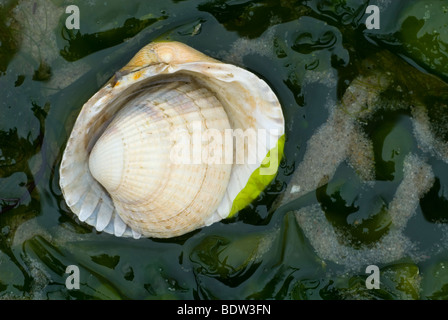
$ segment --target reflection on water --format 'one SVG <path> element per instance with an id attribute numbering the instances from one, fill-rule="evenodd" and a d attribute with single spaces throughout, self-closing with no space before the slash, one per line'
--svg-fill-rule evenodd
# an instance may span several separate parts
<path id="1" fill-rule="evenodd" d="M 81 27 L 78 33 L 65 30 L 65 9 L 63 0 L 13 0 L 2 2 L 0 9 L 0 241 L 0 297 L 7 299 L 269 299 L 446 299 L 448 282 L 446 269 L 447 253 L 448 157 L 446 115 L 448 92 L 446 83 L 428 74 L 436 73 L 446 81 L 445 70 L 433 70 L 430 54 L 413 41 L 418 30 L 404 28 L 415 18 L 426 35 L 431 29 L 443 33 L 443 9 L 431 21 L 423 18 L 431 9 L 411 6 L 404 1 L 253 1 L 239 3 L 207 0 L 122 2 L 117 0 L 99 1 L 91 0 L 80 3 Z M 286 119 L 287 137 L 284 157 L 277 177 L 255 202 L 232 219 L 174 239 L 119 239 L 95 231 L 77 220 L 65 204 L 58 183 L 59 160 L 70 130 L 83 103 L 93 94 L 144 45 L 155 39 L 182 41 L 214 57 L 245 67 L 266 79 L 280 98 Z M 382 26 L 379 31 L 367 31 L 363 23 L 367 4 L 380 5 Z M 380 265 L 382 289 L 373 291 L 365 288 L 365 266 L 372 263 Z M 69 290 L 65 287 L 66 267 L 73 264 L 80 268 L 81 290 Z M 425 42 L 444 46 L 445 37 L 426 37 Z M 447 58 L 442 51 L 436 51 L 437 62 Z"/>
<path id="2" fill-rule="evenodd" d="M 71 30 L 64 28 L 62 32 L 63 33 L 62 38 L 69 44 L 60 51 L 61 56 L 68 61 L 75 61 L 81 59 L 86 56 L 97 51 L 114 46 L 121 43 L 127 39 L 134 36 L 147 27 L 158 21 L 162 20 L 167 17 L 162 17 L 160 18 L 149 18 L 144 20 L 140 20 L 135 18 L 129 18 L 124 22 L 123 26 L 105 31 L 91 34 L 83 34 L 78 30 Z"/>

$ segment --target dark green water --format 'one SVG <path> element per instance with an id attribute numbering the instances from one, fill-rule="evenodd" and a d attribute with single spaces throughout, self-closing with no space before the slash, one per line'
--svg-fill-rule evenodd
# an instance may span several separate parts
<path id="1" fill-rule="evenodd" d="M 448 241 L 446 223 L 448 219 L 448 164 L 437 155 L 422 151 L 415 137 L 410 109 L 387 108 L 391 104 L 409 106 L 417 102 L 426 104 L 432 127 L 439 141 L 447 142 L 448 87 L 431 75 L 448 82 L 448 1 L 330 1 L 216 0 L 126 1 L 0 0 L 0 298 L 9 299 L 421 299 L 444 299 L 448 297 Z M 257 200 L 233 218 L 174 239 L 124 239 L 97 232 L 75 218 L 64 202 L 59 186 L 59 163 L 70 131 L 82 105 L 145 44 L 160 39 L 179 40 L 213 57 L 247 68 L 266 80 L 278 95 L 283 108 L 286 125 L 285 154 L 276 178 Z M 351 167 L 344 162 L 327 183 L 306 195 L 279 207 L 274 204 L 284 193 L 304 155 L 307 141 L 329 116 L 330 108 L 340 100 L 351 81 L 372 68 L 391 74 L 398 86 L 384 92 L 381 100 L 385 107 L 360 126 L 372 142 L 375 161 L 373 186 L 365 187 Z M 396 260 L 385 262 L 384 257 L 362 259 L 350 267 L 319 255 L 297 222 L 293 211 L 318 203 L 331 223 L 355 250 L 376 244 L 390 229 L 387 207 L 403 177 L 403 161 L 407 152 L 421 153 L 434 172 L 436 182 L 420 201 L 404 232 L 414 245 Z M 80 9 L 80 30 L 65 29 L 65 7 L 75 3 Z M 379 5 L 381 15 L 380 30 L 366 30 L 367 4 Z M 375 263 L 380 269 L 381 289 L 367 289 L 365 267 Z M 70 290 L 65 286 L 67 265 L 77 265 L 80 270 L 80 290 Z M 320 244 L 336 240 L 322 237 Z"/>

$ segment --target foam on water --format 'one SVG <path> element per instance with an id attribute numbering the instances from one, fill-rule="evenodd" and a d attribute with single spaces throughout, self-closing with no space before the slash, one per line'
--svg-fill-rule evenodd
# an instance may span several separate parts
<path id="1" fill-rule="evenodd" d="M 416 257 L 415 246 L 409 238 L 403 234 L 408 221 L 415 214 L 420 199 L 429 189 L 433 183 L 435 178 L 430 166 L 416 155 L 410 154 L 405 157 L 404 170 L 404 177 L 388 207 L 388 212 L 392 221 L 392 225 L 388 233 L 371 246 L 365 245 L 359 249 L 355 248 L 342 237 L 338 233 L 326 218 L 325 214 L 317 204 L 306 207 L 296 211 L 296 219 L 308 239 L 318 255 L 323 259 L 329 260 L 352 269 L 358 270 L 370 264 L 387 263 L 398 260 L 406 255 L 412 255 Z"/>
<path id="2" fill-rule="evenodd" d="M 405 157 L 404 165 L 403 169 L 404 175 L 403 179 L 398 188 L 392 201 L 389 205 L 389 212 L 391 216 L 393 225 L 398 229 L 403 230 L 409 220 L 416 211 L 421 197 L 428 191 L 435 181 L 435 177 L 431 167 L 416 155 L 410 154 Z"/>
<path id="3" fill-rule="evenodd" d="M 47 299 L 43 291 L 47 287 L 51 280 L 51 276 L 49 274 L 45 269 L 45 267 L 38 261 L 29 257 L 25 259 L 25 260 L 30 272 L 31 278 L 32 278 L 31 297 L 34 300 L 43 300 Z"/>
<path id="4" fill-rule="evenodd" d="M 57 32 L 59 32 L 61 17 L 65 16 L 65 6 L 58 6 L 52 0 L 31 1 L 21 0 L 14 8 L 12 12 L 14 18 L 19 24 L 22 37 L 21 48 L 22 55 L 32 59 L 17 59 L 17 68 L 27 68 L 34 67 L 34 63 L 41 63 L 41 65 L 47 65 L 52 67 L 51 76 L 45 83 L 45 88 L 51 91 L 56 88 L 63 89 L 78 79 L 90 69 L 90 66 L 85 62 L 81 60 L 70 62 L 65 61 L 60 54 L 60 49 L 57 43 Z"/>
<path id="5" fill-rule="evenodd" d="M 281 199 L 277 200 L 279 205 L 294 204 L 293 200 L 315 190 L 331 180 L 339 166 L 345 161 L 352 167 L 362 181 L 362 186 L 375 187 L 375 173 L 373 144 L 363 129 L 364 124 L 372 120 L 378 110 L 404 110 L 411 113 L 414 135 L 421 150 L 429 155 L 448 163 L 448 144 L 440 139 L 434 134 L 438 129 L 430 120 L 427 111 L 429 107 L 405 99 L 414 97 L 412 93 L 401 95 L 403 89 L 399 82 L 395 82 L 392 74 L 387 72 L 373 72 L 368 75 L 355 78 L 347 88 L 339 104 L 334 103 L 332 107 L 327 108 L 330 115 L 327 121 L 318 128 L 307 142 L 304 155 L 297 167 L 287 188 Z M 430 248 L 420 252 L 416 243 L 406 236 L 405 232 L 408 222 L 417 212 L 420 200 L 433 184 L 435 177 L 430 165 L 417 154 L 409 154 L 404 157 L 403 170 L 403 178 L 395 192 L 393 199 L 388 203 L 388 213 L 392 222 L 386 234 L 375 243 L 359 247 L 350 242 L 346 235 L 333 227 L 318 204 L 311 205 L 295 211 L 297 220 L 305 235 L 319 256 L 351 269 L 359 269 L 369 264 L 392 262 L 409 255 L 417 262 L 448 246 L 443 244 L 448 237 L 448 227 L 437 223 L 442 238 Z M 395 92 L 399 98 L 385 100 L 382 94 L 386 89 Z M 327 103 L 333 102 L 329 97 Z"/>
<path id="6" fill-rule="evenodd" d="M 348 153 L 348 161 L 351 167 L 352 167 L 362 180 L 369 181 L 373 180 L 375 176 L 374 163 L 374 154 L 372 141 L 368 139 L 366 135 L 363 131 L 356 127 L 354 131 L 352 131 L 351 138 L 351 142 L 349 146 Z"/>
<path id="7" fill-rule="evenodd" d="M 380 92 L 385 89 L 389 83 L 387 77 L 375 75 L 366 77 L 360 77 L 354 80 L 343 96 L 341 105 L 331 109 L 329 119 L 320 127 L 316 131 L 308 141 L 304 157 L 296 170 L 280 204 L 287 203 L 327 183 L 333 176 L 339 165 L 344 161 L 348 161 L 362 179 L 369 180 L 373 179 L 374 173 L 374 160 L 372 144 L 361 130 L 358 124 L 358 118 L 367 116 L 375 111 L 380 105 L 378 101 Z"/>
<path id="8" fill-rule="evenodd" d="M 391 231 L 372 247 L 357 249 L 342 241 L 338 233 L 328 221 L 325 216 L 319 205 L 315 205 L 309 206 L 296 211 L 296 218 L 305 235 L 315 250 L 317 255 L 324 260 L 328 260 L 356 271 L 367 265 L 394 261 L 402 257 L 413 248 L 412 242 L 397 229 Z"/>
<path id="9" fill-rule="evenodd" d="M 32 282 L 31 283 L 29 291 L 24 295 L 18 295 L 12 292 L 3 293 L 0 297 L 0 300 L 15 300 L 22 299 L 39 300 L 43 300 L 47 299 L 44 293 L 44 289 L 49 285 L 51 281 L 51 277 L 49 273 L 45 270 L 45 266 L 38 261 L 32 258 L 25 256 L 23 260 L 25 264 Z"/>
<path id="10" fill-rule="evenodd" d="M 346 159 L 350 145 L 350 136 L 354 129 L 354 122 L 349 118 L 340 116 L 341 112 L 337 108 L 330 117 L 327 122 L 323 124 L 309 140 L 307 144 L 307 148 L 303 159 L 296 170 L 293 179 L 289 185 L 287 196 L 283 201 L 289 201 L 293 198 L 297 198 L 311 191 L 328 182 L 334 174 L 340 163 Z"/>
<path id="11" fill-rule="evenodd" d="M 330 69 L 328 70 L 317 71 L 315 70 L 310 70 L 305 73 L 303 80 L 303 86 L 305 86 L 314 83 L 319 83 L 329 88 L 335 88 L 337 85 L 337 73 Z M 329 100 L 328 96 L 327 98 L 327 102 Z"/>
<path id="12" fill-rule="evenodd" d="M 414 130 L 414 134 L 419 143 L 419 147 L 424 151 L 429 153 L 447 163 L 448 163 L 448 144 L 436 138 L 433 133 L 431 129 L 431 123 L 425 107 L 421 105 L 412 108 L 412 114 L 413 118 L 412 121 Z"/>
<path id="13" fill-rule="evenodd" d="M 273 26 L 267 30 L 264 34 L 259 37 L 254 39 L 242 38 L 238 38 L 232 45 L 229 51 L 222 51 L 217 54 L 217 58 L 225 62 L 233 64 L 240 66 L 244 66 L 243 60 L 245 56 L 250 55 L 258 55 L 264 57 L 270 57 L 274 58 L 274 53 L 272 44 L 274 39 L 276 28 Z"/>

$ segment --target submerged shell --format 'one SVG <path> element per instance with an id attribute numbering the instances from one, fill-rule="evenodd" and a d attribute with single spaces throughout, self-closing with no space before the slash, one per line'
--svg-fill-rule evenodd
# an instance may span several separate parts
<path id="1" fill-rule="evenodd" d="M 66 146 L 60 168 L 60 184 L 67 204 L 79 218 L 97 229 L 120 236 L 171 237 L 183 234 L 227 217 L 237 196 L 248 184 L 249 179 L 260 166 L 262 161 L 284 133 L 284 122 L 281 107 L 275 95 L 266 83 L 251 73 L 238 67 L 217 61 L 183 44 L 176 42 L 148 44 L 98 92 L 83 106 Z M 225 135 L 238 129 L 243 131 L 264 129 L 265 135 L 257 135 L 254 149 L 245 140 L 243 148 L 248 151 L 242 164 L 235 161 L 238 145 L 230 145 L 231 162 L 225 160 L 230 148 Z M 200 127 L 199 144 L 194 144 L 196 127 Z M 256 162 L 247 161 L 251 154 L 256 153 Z M 213 136 L 204 140 L 204 133 Z M 182 157 L 176 159 L 180 149 Z M 185 150 L 191 151 L 186 158 Z"/>

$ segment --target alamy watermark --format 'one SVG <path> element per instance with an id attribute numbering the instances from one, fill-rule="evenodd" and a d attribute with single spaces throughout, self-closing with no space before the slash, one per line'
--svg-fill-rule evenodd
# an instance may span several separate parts
<path id="1" fill-rule="evenodd" d="M 366 267 L 366 269 L 365 273 L 370 274 L 366 279 L 365 284 L 367 289 L 380 289 L 380 271 L 378 266 L 374 265 L 370 265 Z"/>
<path id="2" fill-rule="evenodd" d="M 80 289 L 80 271 L 78 266 L 74 265 L 69 265 L 66 269 L 65 274 L 69 274 L 65 282 L 66 288 L 69 290 Z M 374 265 L 370 265 L 366 267 L 365 273 L 370 275 L 365 279 L 365 284 L 367 289 L 380 289 L 380 270 L 378 266 Z"/>
<path id="3" fill-rule="evenodd" d="M 370 30 L 373 29 L 380 29 L 380 11 L 378 6 L 374 5 L 368 5 L 366 9 L 366 14 L 371 14 L 367 17 L 366 22 L 366 28 Z"/>
<path id="4" fill-rule="evenodd" d="M 80 11 L 78 6 L 74 5 L 70 5 L 66 7 L 66 11 L 65 12 L 70 15 L 66 18 L 65 25 L 67 29 L 80 29 Z"/>
<path id="5" fill-rule="evenodd" d="M 189 130 L 186 128 L 178 129 L 171 133 L 169 139 L 173 145 L 170 151 L 170 161 L 175 164 L 249 164 L 247 165 L 263 164 L 259 169 L 259 175 L 272 175 L 276 173 L 278 166 L 278 161 L 279 151 L 276 147 L 280 135 L 278 129 L 257 129 L 249 128 L 245 130 L 239 128 L 235 129 L 226 129 L 204 128 L 201 121 L 194 121 L 191 125 Z"/>
<path id="6" fill-rule="evenodd" d="M 66 14 L 70 15 L 66 18 L 65 25 L 67 29 L 80 29 L 80 11 L 78 5 L 70 5 L 66 7 Z M 374 5 L 369 5 L 366 9 L 365 13 L 370 15 L 366 18 L 366 22 L 365 22 L 367 29 L 380 29 L 380 11 L 378 6 Z"/>
<path id="7" fill-rule="evenodd" d="M 66 280 L 65 283 L 67 289 L 71 290 L 76 289 L 80 289 L 80 271 L 78 266 L 74 265 L 68 265 L 65 272 L 66 273 L 70 274 L 69 275 Z"/>

